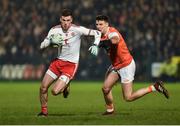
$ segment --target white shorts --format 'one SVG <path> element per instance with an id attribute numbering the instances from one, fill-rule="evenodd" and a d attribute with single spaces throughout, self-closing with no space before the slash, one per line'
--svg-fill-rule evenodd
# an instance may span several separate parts
<path id="1" fill-rule="evenodd" d="M 133 81 L 134 80 L 135 70 L 136 69 L 135 62 L 133 59 L 129 65 L 118 70 L 117 69 L 117 73 L 120 75 L 121 79 L 121 83 L 125 84 L 123 83 L 129 83 Z"/>

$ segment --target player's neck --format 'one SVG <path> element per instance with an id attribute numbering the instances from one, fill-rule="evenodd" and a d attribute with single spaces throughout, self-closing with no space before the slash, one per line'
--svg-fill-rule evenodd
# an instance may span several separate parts
<path id="1" fill-rule="evenodd" d="M 69 29 L 70 27 L 67 29 L 62 28 L 62 30 L 65 34 Z"/>
<path id="2" fill-rule="evenodd" d="M 109 27 L 108 26 L 105 30 L 104 35 L 107 35 L 109 31 Z"/>
<path id="3" fill-rule="evenodd" d="M 67 29 L 63 29 L 62 27 L 62 31 L 65 33 L 69 30 Z"/>
<path id="4" fill-rule="evenodd" d="M 71 25 L 69 27 L 65 29 L 65 28 L 62 27 L 62 31 L 65 33 L 70 29 Z"/>

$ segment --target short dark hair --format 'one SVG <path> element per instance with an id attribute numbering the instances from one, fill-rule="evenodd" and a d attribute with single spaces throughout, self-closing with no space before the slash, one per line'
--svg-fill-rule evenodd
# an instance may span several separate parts
<path id="1" fill-rule="evenodd" d="M 62 11 L 62 15 L 60 16 L 73 16 L 72 13 L 72 11 L 68 9 L 63 9 Z"/>
<path id="2" fill-rule="evenodd" d="M 109 20 L 108 16 L 104 15 L 98 15 L 97 17 L 96 15 L 96 20 L 105 21 L 105 22 L 109 22 Z"/>

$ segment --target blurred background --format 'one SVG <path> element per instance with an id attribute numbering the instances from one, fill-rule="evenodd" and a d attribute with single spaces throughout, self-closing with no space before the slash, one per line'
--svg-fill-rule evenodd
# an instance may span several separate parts
<path id="1" fill-rule="evenodd" d="M 39 50 L 40 44 L 48 33 L 49 29 L 59 23 L 59 17 L 62 9 L 67 8 L 72 9 L 74 16 L 74 24 L 81 25 L 90 28 L 95 28 L 95 17 L 99 14 L 104 14 L 109 16 L 111 24 L 111 26 L 116 27 L 120 32 L 126 41 L 128 47 L 136 62 L 136 72 L 135 81 L 149 81 L 160 78 L 167 81 L 180 81 L 180 0 L 108 0 L 60 0 L 1 0 L 0 3 L 0 80 L 40 80 L 47 68 L 51 60 L 56 57 L 57 53 L 56 48 L 49 48 L 46 52 L 42 53 Z M 82 37 L 81 51 L 79 68 L 75 80 L 101 80 L 104 78 L 104 74 L 110 63 L 103 49 L 100 53 L 98 57 L 92 56 L 88 51 L 89 46 L 93 43 L 93 38 L 89 37 Z"/>

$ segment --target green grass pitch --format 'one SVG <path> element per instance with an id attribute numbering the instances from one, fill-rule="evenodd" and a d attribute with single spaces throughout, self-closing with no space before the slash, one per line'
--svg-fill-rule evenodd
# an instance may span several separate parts
<path id="1" fill-rule="evenodd" d="M 75 81 L 71 83 L 71 92 L 68 98 L 64 99 L 62 95 L 56 96 L 52 96 L 49 90 L 49 100 L 48 104 L 49 110 L 49 115 L 47 118 L 37 117 L 36 115 L 40 112 L 39 95 L 39 82 L 0 82 L 0 125 L 9 125 L 13 124 L 24 125 L 49 125 L 47 124 L 56 125 L 90 125 L 88 124 L 95 125 L 122 125 L 120 124 L 129 125 L 133 124 L 138 125 L 157 125 L 166 125 L 170 124 L 172 125 L 176 124 L 176 125 L 180 124 L 180 83 L 173 84 L 169 82 L 166 86 L 170 93 L 170 99 L 168 100 L 162 95 L 158 93 L 151 93 L 144 97 L 133 102 L 125 102 L 122 97 L 122 93 L 120 84 L 114 87 L 113 92 L 115 104 L 116 111 L 115 115 L 109 116 L 104 116 L 100 115 L 105 111 L 105 106 L 101 90 L 102 82 L 81 82 Z M 142 87 L 148 86 L 148 84 L 142 83 L 134 83 L 134 89 L 138 89 Z"/>

